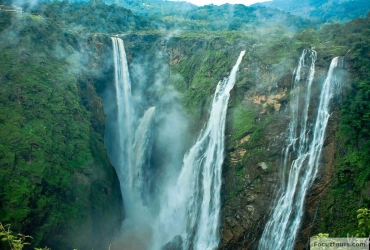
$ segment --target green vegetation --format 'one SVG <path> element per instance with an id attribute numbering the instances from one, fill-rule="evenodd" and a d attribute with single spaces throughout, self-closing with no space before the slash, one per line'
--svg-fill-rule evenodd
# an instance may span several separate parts
<path id="1" fill-rule="evenodd" d="M 187 2 L 183 1 L 177 2 L 179 1 L 174 1 L 152 0 L 125 0 L 118 3 L 125 8 L 132 10 L 136 15 L 148 17 L 152 17 L 154 18 L 160 16 L 165 16 L 178 15 L 180 10 L 184 12 L 190 11 L 196 9 L 196 6 Z M 108 4 L 114 4 L 118 2 L 111 0 L 104 0 Z"/>
<path id="2" fill-rule="evenodd" d="M 256 115 L 256 111 L 250 107 L 246 107 L 246 106 L 241 105 L 233 109 L 233 126 L 232 124 L 233 129 L 232 136 L 231 140 L 236 140 L 240 139 L 244 136 L 253 132 L 256 130 L 256 125 L 255 121 Z"/>
<path id="3" fill-rule="evenodd" d="M 108 35 L 126 33 L 125 39 L 132 48 L 129 60 L 140 57 L 140 53 L 154 53 L 159 48 L 167 53 L 171 77 L 169 81 L 177 90 L 187 113 L 191 118 L 191 131 L 196 135 L 208 118 L 209 107 L 218 82 L 227 77 L 241 50 L 246 50 L 229 104 L 227 131 L 228 153 L 242 149 L 247 151 L 233 169 L 237 185 L 230 195 L 235 198 L 244 188 L 245 169 L 261 161 L 272 162 L 278 156 L 267 153 L 268 130 L 273 130 L 279 119 L 274 104 L 266 104 L 266 112 L 262 113 L 262 104 L 252 104 L 250 91 L 263 95 L 290 88 L 291 72 L 302 49 L 315 46 L 319 56 L 316 66 L 320 70 L 326 70 L 332 56 L 344 56 L 352 77 L 344 76 L 347 80 L 340 111 L 336 168 L 331 188 L 321 202 L 316 228 L 318 232 L 328 232 L 334 236 L 344 236 L 348 233 L 368 233 L 368 211 L 357 209 L 370 206 L 370 129 L 370 16 L 343 24 L 328 24 L 320 26 L 318 21 L 307 20 L 276 10 L 238 5 L 206 6 L 199 8 L 180 2 L 187 10 L 177 14 L 169 1 L 160 5 L 149 5 L 143 1 L 125 1 L 135 12 L 151 18 L 136 17 L 131 11 L 115 5 L 107 5 L 100 1 L 82 1 L 77 4 L 56 1 L 35 6 L 25 5 L 25 14 L 12 14 L 0 11 L 0 183 L 0 219 L 7 224 L 12 224 L 16 231 L 34 236 L 33 245 L 49 245 L 54 249 L 66 249 L 74 246 L 92 248 L 88 241 L 98 235 L 112 235 L 121 218 L 121 204 L 118 181 L 106 155 L 103 142 L 104 118 L 101 101 L 96 93 L 111 81 L 111 66 L 104 54 L 104 47 L 110 48 Z M 258 176 L 253 183 L 259 189 L 262 182 Z M 88 231 L 85 238 L 74 237 L 82 231 Z M 288 94 L 278 104 L 289 101 Z M 23 245 L 25 238 L 21 237 L 16 239 Z M 239 143 L 244 136 L 251 136 L 246 140 Z M 356 210 L 361 222 L 356 221 Z"/>
<path id="4" fill-rule="evenodd" d="M 370 234 L 370 210 L 366 208 L 361 208 L 357 210 L 357 218 L 358 224 L 357 229 L 354 234 L 349 234 L 345 236 L 349 237 L 353 237 L 354 236 L 360 238 L 367 238 Z M 311 237 L 313 238 L 317 238 L 318 240 L 323 239 L 327 239 L 329 236 L 329 234 L 320 233 Z M 330 237 L 334 237 L 336 236 L 332 236 Z"/>
<path id="5" fill-rule="evenodd" d="M 366 208 L 362 208 L 358 210 L 357 211 L 358 229 L 356 235 L 358 237 L 369 237 L 370 233 L 370 210 Z"/>
<path id="6" fill-rule="evenodd" d="M 369 73 L 370 63 L 369 57 L 370 49 L 370 14 L 364 19 L 357 19 L 342 26 L 336 25 L 329 30 L 329 26 L 322 28 L 331 32 L 325 35 L 332 39 L 332 42 L 349 48 L 347 56 L 350 65 L 352 76 L 351 87 L 347 86 L 346 92 L 340 110 L 339 130 L 337 134 L 338 140 L 337 158 L 335 175 L 333 179 L 332 187 L 327 195 L 323 197 L 319 211 L 318 230 L 329 232 L 333 236 L 344 237 L 349 233 L 355 235 L 357 230 L 356 215 L 356 211 L 362 207 L 370 207 L 370 201 L 369 191 L 370 183 L 370 159 L 369 155 L 370 149 L 370 134 L 369 130 L 370 124 L 370 71 Z"/>
<path id="7" fill-rule="evenodd" d="M 48 245 L 55 249 L 64 249 L 73 245 L 80 246 L 87 243 L 72 236 L 77 232 L 96 223 L 96 235 L 103 235 L 106 230 L 112 232 L 114 228 L 108 229 L 119 222 L 121 200 L 116 176 L 105 152 L 103 141 L 104 116 L 99 117 L 93 107 L 101 105 L 95 91 L 91 91 L 92 85 L 86 79 L 81 65 L 82 55 L 75 37 L 61 29 L 55 22 L 47 19 L 35 18 L 31 15 L 16 15 L 0 12 L 1 19 L 0 48 L 0 160 L 0 217 L 3 223 L 12 225 L 14 230 L 34 237 L 32 245 Z M 100 220 L 112 221 L 112 225 L 107 228 L 102 227 L 98 224 Z M 116 207 L 103 209 L 109 203 L 116 204 Z M 87 101 L 81 98 L 90 95 Z M 48 235 L 53 235 L 53 240 Z"/>
<path id="8" fill-rule="evenodd" d="M 322 22 L 335 21 L 340 22 L 349 21 L 358 18 L 365 17 L 368 12 L 370 8 L 370 2 L 366 0 L 338 1 L 316 0 L 304 0 L 300 1 L 290 0 L 274 0 L 274 1 L 259 3 L 253 6 L 264 6 L 274 8 L 281 10 L 300 16 L 313 19 L 317 19 Z"/>
<path id="9" fill-rule="evenodd" d="M 205 121 L 208 117 L 207 113 L 217 85 L 219 81 L 228 76 L 231 69 L 237 58 L 238 53 L 232 45 L 226 42 L 223 36 L 214 36 L 217 34 L 210 34 L 215 37 L 210 36 L 200 41 L 196 38 L 196 34 L 184 33 L 180 37 L 169 42 L 169 47 L 181 45 L 181 54 L 174 54 L 172 60 L 171 71 L 173 72 L 172 77 L 172 81 L 174 85 L 183 95 L 183 102 L 184 106 L 193 119 L 193 125 L 201 126 L 198 121 Z M 207 48 L 200 50 L 196 49 L 201 46 L 206 46 Z M 236 56 L 233 57 L 229 56 L 231 53 Z M 200 131 L 198 126 L 196 130 Z M 213 49 L 217 46 L 217 50 Z"/>
<path id="10" fill-rule="evenodd" d="M 88 4 L 70 4 L 69 1 L 55 1 L 48 3 L 39 4 L 36 8 L 28 5 L 25 6 L 25 11 L 29 12 L 31 17 L 40 19 L 41 18 L 49 19 L 61 27 L 73 32 L 84 33 L 91 32 L 107 34 L 128 32 L 130 30 L 150 30 L 155 28 L 147 21 L 143 18 L 134 15 L 131 11 L 116 5 L 108 5 L 98 0 L 96 1 L 92 1 Z"/>
<path id="11" fill-rule="evenodd" d="M 5 227 L 3 226 L 1 222 L 0 223 L 0 240 L 3 242 L 7 242 L 5 243 L 6 245 L 7 243 L 11 250 L 22 250 L 25 245 L 29 245 L 31 243 L 26 242 L 26 240 L 32 238 L 31 236 L 26 236 L 22 234 L 15 235 L 10 231 L 10 227 L 9 225 Z"/>
<path id="12" fill-rule="evenodd" d="M 15 235 L 10 229 L 10 225 L 8 225 L 4 227 L 0 221 L 0 241 L 5 242 L 6 245 L 12 250 L 21 250 L 26 246 L 31 244 L 26 241 L 32 239 L 32 237 L 27 235 L 19 234 Z M 51 250 L 48 248 L 35 248 L 35 250 Z"/>

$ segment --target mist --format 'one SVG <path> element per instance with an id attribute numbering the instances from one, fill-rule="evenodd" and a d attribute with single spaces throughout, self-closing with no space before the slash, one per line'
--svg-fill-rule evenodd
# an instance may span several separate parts
<path id="1" fill-rule="evenodd" d="M 290 1 L 292 7 L 279 0 L 261 2 L 250 7 L 255 1 L 229 1 L 197 2 L 198 7 L 191 4 L 165 1 L 157 5 L 152 1 L 71 1 L 15 0 L 11 2 L 3 0 L 2 4 L 12 3 L 23 8 L 24 12 L 14 12 L 0 9 L 0 84 L 0 180 L 3 184 L 0 189 L 0 222 L 14 225 L 14 231 L 35 237 L 31 247 L 49 246 L 54 250 L 62 248 L 95 249 L 134 249 L 141 250 L 209 248 L 254 249 L 263 231 L 264 223 L 279 198 L 270 196 L 282 186 L 290 168 L 278 164 L 288 130 L 289 108 L 296 110 L 304 108 L 307 125 L 297 121 L 310 142 L 328 66 L 333 57 L 339 56 L 338 66 L 333 72 L 335 91 L 326 111 L 330 116 L 327 137 L 322 131 L 319 145 L 334 144 L 336 129 L 343 129 L 337 114 L 345 92 L 350 92 L 356 100 L 369 81 L 361 76 L 367 74 L 367 37 L 368 17 L 343 25 L 344 20 L 365 16 L 362 12 L 350 11 L 347 16 L 339 14 L 351 1 L 332 1 L 325 3 Z M 302 50 L 317 50 L 317 59 L 310 97 L 303 91 L 295 93 L 290 80 Z M 311 195 L 310 185 L 323 179 L 330 182 L 323 169 L 317 173 L 318 178 L 309 181 L 307 196 Z M 344 155 L 352 151 L 339 144 L 338 157 L 346 163 Z M 307 57 L 303 62 L 302 76 L 307 77 L 311 60 Z M 238 53 L 245 50 L 240 65 L 240 71 L 233 70 Z M 355 105 L 347 104 L 347 111 L 356 112 L 356 106 L 367 102 L 359 100 Z M 292 104 L 293 99 L 310 99 L 310 104 Z M 349 138 L 358 143 L 353 148 L 361 149 L 364 138 Z M 234 80 L 235 88 L 225 90 L 230 77 Z M 313 211 L 313 204 L 308 208 L 300 208 L 301 213 Z M 321 26 L 327 20 L 338 23 Z M 283 178 L 280 182 L 275 179 L 277 175 Z"/>
<path id="2" fill-rule="evenodd" d="M 113 242 L 112 249 L 121 249 L 129 246 L 138 249 L 147 249 L 151 245 L 153 230 L 158 230 L 152 227 L 160 210 L 162 195 L 164 191 L 178 175 L 182 165 L 182 159 L 186 149 L 187 138 L 189 137 L 187 118 L 180 103 L 178 94 L 171 84 L 167 58 L 163 56 L 163 52 L 159 51 L 154 55 L 139 54 L 129 62 L 131 89 L 131 105 L 133 109 L 131 130 L 124 128 L 117 115 L 119 111 L 119 105 L 116 99 L 117 91 L 112 83 L 103 92 L 102 96 L 107 117 L 106 123 L 105 144 L 112 163 L 115 167 L 120 178 L 124 204 L 125 219 L 122 224 L 121 235 Z M 136 138 L 131 142 L 124 142 L 123 152 L 119 151 L 120 133 L 122 129 L 131 133 Z M 137 160 L 127 160 L 129 154 L 133 154 L 132 158 Z M 134 151 L 129 153 L 129 147 L 133 147 Z M 127 180 L 130 175 L 133 180 Z M 145 141 L 141 144 L 138 140 Z M 122 154 L 127 156 L 122 159 Z M 140 144 L 140 150 L 136 147 Z M 150 110 L 151 114 L 147 115 Z"/>

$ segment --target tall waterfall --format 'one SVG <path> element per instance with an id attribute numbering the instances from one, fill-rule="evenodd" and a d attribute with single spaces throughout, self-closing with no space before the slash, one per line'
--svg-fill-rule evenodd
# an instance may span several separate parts
<path id="1" fill-rule="evenodd" d="M 117 118 L 118 152 L 115 167 L 119 178 L 125 206 L 125 213 L 127 218 L 132 218 L 135 214 L 136 210 L 140 209 L 145 203 L 146 184 L 147 180 L 145 170 L 150 157 L 151 137 L 151 124 L 155 108 L 152 107 L 148 109 L 140 120 L 136 122 L 134 111 L 134 104 L 131 92 L 131 85 L 128 66 L 123 41 L 117 37 L 111 37 L 113 46 L 113 50 L 115 73 L 115 88 L 116 96 Z M 138 122 L 136 130 L 134 127 Z"/>
<path id="2" fill-rule="evenodd" d="M 122 39 L 115 37 L 111 37 L 113 48 L 113 53 L 115 72 L 115 86 L 116 96 L 117 116 L 118 132 L 117 130 L 118 138 L 118 147 L 117 166 L 115 166 L 119 179 L 120 179 L 121 191 L 125 199 L 131 197 L 132 191 L 127 189 L 133 185 L 128 183 L 133 179 L 127 176 L 132 176 L 132 154 L 131 146 L 133 141 L 132 135 L 133 109 L 131 91 L 131 85 L 126 55 Z"/>
<path id="3" fill-rule="evenodd" d="M 308 51 L 304 50 L 300 58 L 297 69 L 295 71 L 294 86 L 292 91 L 291 108 L 291 119 L 289 127 L 289 131 L 288 144 L 284 151 L 283 170 L 286 170 L 291 155 L 295 155 L 295 159 L 291 163 L 289 175 L 284 187 L 271 216 L 265 227 L 262 237 L 259 243 L 259 249 L 263 250 L 272 249 L 293 249 L 296 237 L 301 221 L 303 213 L 304 199 L 308 189 L 311 187 L 318 171 L 318 167 L 325 136 L 326 127 L 330 116 L 329 111 L 331 100 L 340 87 L 337 83 L 334 73 L 334 69 L 338 66 L 338 57 L 332 59 L 326 78 L 321 91 L 320 102 L 318 108 L 316 121 L 312 129 L 308 124 L 308 111 L 310 99 L 311 87 L 314 76 L 316 53 L 314 50 Z M 306 53 L 311 57 L 311 65 L 305 82 L 301 80 Z M 300 94 L 304 94 L 304 98 L 299 98 Z M 302 105 L 298 102 L 302 100 Z"/>
<path id="4" fill-rule="evenodd" d="M 195 144 L 184 157 L 182 169 L 174 187 L 169 189 L 159 216 L 159 220 L 156 227 L 159 231 L 155 237 L 156 242 L 153 245 L 153 249 L 157 249 L 180 235 L 182 239 L 182 248 L 186 249 L 207 250 L 216 249 L 218 245 L 219 239 L 218 229 L 219 225 L 221 180 L 222 166 L 224 158 L 224 138 L 225 124 L 228 102 L 230 95 L 230 90 L 234 87 L 237 70 L 246 51 L 242 51 L 228 78 L 219 82 L 213 100 L 209 120 L 200 135 Z"/>

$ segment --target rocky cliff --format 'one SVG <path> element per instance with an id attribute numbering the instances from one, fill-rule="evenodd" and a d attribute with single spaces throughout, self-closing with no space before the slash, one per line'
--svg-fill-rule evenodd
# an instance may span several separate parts
<path id="1" fill-rule="evenodd" d="M 184 153 L 189 148 L 208 118 L 209 108 L 217 83 L 227 76 L 240 50 L 246 50 L 229 103 L 226 132 L 227 144 L 223 173 L 220 249 L 255 249 L 281 184 L 281 153 L 286 141 L 288 123 L 292 72 L 303 49 L 315 46 L 318 53 L 313 101 L 318 97 L 320 84 L 324 78 L 330 61 L 334 56 L 345 55 L 352 78 L 347 76 L 341 80 L 354 87 L 345 89 L 342 100 L 336 100 L 337 107 L 331 115 L 318 176 L 306 199 L 306 211 L 296 247 L 303 250 L 310 235 L 321 232 L 342 236 L 347 232 L 354 232 L 357 225 L 354 218 L 347 228 L 346 219 L 354 217 L 357 206 L 369 206 L 369 172 L 366 167 L 368 142 L 368 54 L 368 17 L 342 26 L 335 24 L 323 27 L 318 31 L 309 29 L 296 33 L 280 27 L 276 31 L 270 26 L 248 33 L 228 30 L 214 31 L 167 31 L 151 30 L 129 32 L 123 22 L 118 22 L 121 26 L 110 26 L 110 33 L 127 32 L 120 35 L 126 43 L 132 81 L 147 87 L 159 83 L 174 89 L 172 98 L 179 100 L 189 121 L 188 136 L 182 143 Z M 103 141 L 103 136 L 111 130 L 105 127 L 105 117 L 102 99 L 113 82 L 113 66 L 110 34 L 95 33 L 104 31 L 105 25 L 95 29 L 90 24 L 88 30 L 79 25 L 68 27 L 51 9 L 45 8 L 42 15 L 28 13 L 19 15 L 0 12 L 1 57 L 0 62 L 0 158 L 0 182 L 0 214 L 2 223 L 12 223 L 12 230 L 34 236 L 34 244 L 50 246 L 54 249 L 76 248 L 83 249 L 106 249 L 121 225 L 124 214 L 117 176 L 107 156 L 106 149 L 113 145 Z M 148 24 L 136 18 L 129 11 L 123 11 L 135 30 Z M 162 98 L 161 92 L 154 94 L 149 87 L 145 92 L 147 104 L 154 103 Z M 153 156 L 153 161 L 160 166 L 161 153 Z M 101 11 L 95 6 L 78 6 L 87 13 L 89 8 Z M 74 10 L 63 2 L 62 6 L 73 14 Z M 315 105 L 311 105 L 310 116 L 314 116 Z M 76 24 L 76 16 L 71 14 L 71 23 Z"/>
<path id="2" fill-rule="evenodd" d="M 244 60 L 241 65 L 236 85 L 232 93 L 232 99 L 229 104 L 228 119 L 226 132 L 227 138 L 227 149 L 223 173 L 221 233 L 222 237 L 219 249 L 252 249 L 256 247 L 267 219 L 275 201 L 277 192 L 281 184 L 281 172 L 282 151 L 286 142 L 289 120 L 289 97 L 292 84 L 292 72 L 298 59 L 301 48 L 291 51 L 286 48 L 286 52 L 271 60 L 259 61 L 258 58 L 268 57 L 273 49 L 273 45 L 260 43 L 255 40 L 237 39 L 227 46 L 221 46 L 226 42 L 222 36 L 198 39 L 188 34 L 165 38 L 159 35 L 149 38 L 132 35 L 126 36 L 127 50 L 129 56 L 133 62 L 138 55 L 142 55 L 148 53 L 142 51 L 158 51 L 166 55 L 163 63 L 168 64 L 171 69 L 171 81 L 167 83 L 174 85 L 182 95 L 182 102 L 192 120 L 191 124 L 193 133 L 200 129 L 207 118 L 208 105 L 217 82 L 225 76 L 232 65 L 232 56 L 237 54 L 239 50 L 246 48 L 247 52 Z M 320 174 L 309 196 L 314 198 L 308 199 L 305 227 L 310 228 L 317 202 L 323 189 L 327 188 L 333 173 L 333 160 L 335 149 L 335 134 L 338 124 L 338 115 L 333 115 L 330 121 L 321 167 Z M 319 56 L 314 85 L 313 103 L 317 102 L 321 84 L 326 75 L 332 52 L 323 50 L 318 50 Z M 297 246 L 299 248 L 307 243 L 307 237 L 310 233 L 305 229 Z M 310 115 L 314 116 L 316 105 L 311 105 Z M 139 45 L 141 49 L 147 46 L 147 50 L 138 50 Z M 151 42 L 151 46 L 144 45 Z"/>

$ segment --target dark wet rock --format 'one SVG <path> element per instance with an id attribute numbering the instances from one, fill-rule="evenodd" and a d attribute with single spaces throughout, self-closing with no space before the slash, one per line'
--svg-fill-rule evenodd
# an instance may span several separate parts
<path id="1" fill-rule="evenodd" d="M 182 238 L 180 235 L 178 235 L 176 236 L 161 249 L 164 250 L 181 250 L 183 249 L 182 246 L 183 243 Z"/>

